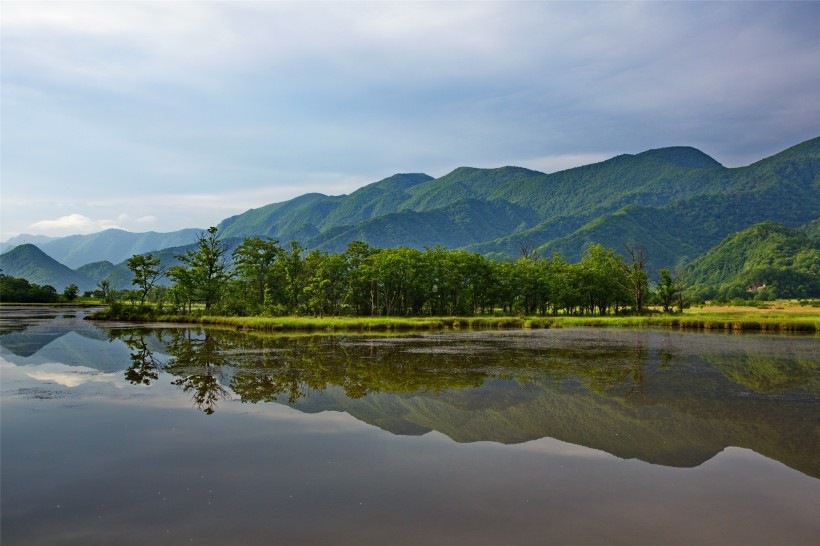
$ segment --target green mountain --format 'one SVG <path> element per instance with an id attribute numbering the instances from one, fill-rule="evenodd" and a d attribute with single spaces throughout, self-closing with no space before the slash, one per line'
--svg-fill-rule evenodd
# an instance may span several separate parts
<path id="1" fill-rule="evenodd" d="M 81 291 L 92 290 L 97 283 L 80 272 L 75 271 L 53 259 L 37 247 L 31 244 L 22 244 L 0 255 L 0 267 L 5 275 L 18 278 L 22 278 L 42 286 L 49 285 L 55 288 L 58 292 L 62 292 L 66 286 L 73 284 L 77 285 Z"/>
<path id="2" fill-rule="evenodd" d="M 789 298 L 816 297 L 820 295 L 820 242 L 811 239 L 802 231 L 790 229 L 776 222 L 764 222 L 731 235 L 710 251 L 694 260 L 688 268 L 689 280 L 696 290 L 708 291 L 707 296 L 742 297 L 748 292 L 760 292 L 765 290 L 770 297 Z"/>
<path id="3" fill-rule="evenodd" d="M 104 279 L 116 269 L 115 265 L 105 259 L 104 261 L 90 263 L 75 269 L 75 270 L 91 279 L 101 280 Z"/>
<path id="4" fill-rule="evenodd" d="M 820 244 L 820 216 L 815 220 L 809 222 L 800 228 L 800 232 L 801 231 L 806 234 L 809 238 L 816 243 Z"/>
<path id="5" fill-rule="evenodd" d="M 815 138 L 743 168 L 725 168 L 705 153 L 690 147 L 661 148 L 632 155 L 621 155 L 602 162 L 548 174 L 517 167 L 486 169 L 461 167 L 437 179 L 421 173 L 397 174 L 346 195 L 306 194 L 284 202 L 266 205 L 223 220 L 218 226 L 221 238 L 240 238 L 257 235 L 286 241 L 297 240 L 308 247 L 341 252 L 351 240 L 362 240 L 374 246 L 391 247 L 403 245 L 418 248 L 437 245 L 484 254 L 496 259 L 516 259 L 523 245 L 538 249 L 544 257 L 557 252 L 572 262 L 579 259 L 587 245 L 597 242 L 621 252 L 626 242 L 645 246 L 653 267 L 671 267 L 693 261 L 729 235 L 761 222 L 774 221 L 794 229 L 804 224 L 808 238 L 820 238 L 820 227 L 809 223 L 817 218 L 820 202 L 820 138 Z M 116 265 L 123 279 L 121 262 L 134 255 L 193 243 L 197 229 L 165 234 L 131 234 L 114 229 L 99 233 L 45 241 L 39 247 L 59 261 L 72 267 L 106 260 Z"/>
<path id="6" fill-rule="evenodd" d="M 555 251 L 571 261 L 578 260 L 586 246 L 594 242 L 622 251 L 624 243 L 637 242 L 645 247 L 653 265 L 657 267 L 668 267 L 691 260 L 705 252 L 731 233 L 742 230 L 756 223 L 770 220 L 797 227 L 816 218 L 820 205 L 820 139 L 814 139 L 747 167 L 732 169 L 701 169 L 696 177 L 693 171 L 691 181 L 712 180 L 692 195 L 674 199 L 661 206 L 632 204 L 604 214 L 596 214 L 584 223 L 585 215 L 563 215 L 506 238 L 468 247 L 472 251 L 514 256 L 523 241 L 543 243 L 539 250 L 548 257 Z M 658 191 L 654 197 L 659 203 L 662 199 L 663 193 Z M 641 193 L 643 200 L 648 199 L 648 193 Z"/>
<path id="7" fill-rule="evenodd" d="M 400 241 L 402 245 L 415 248 L 438 244 L 451 248 L 457 248 L 483 240 L 500 237 L 534 221 L 535 215 L 531 210 L 505 201 L 483 201 L 475 199 L 465 199 L 445 207 L 424 212 L 406 211 L 385 215 L 351 226 L 343 226 L 331 229 L 318 236 L 308 239 L 307 246 L 334 252 L 343 252 L 351 240 L 363 240 L 374 246 L 387 247 L 396 246 L 396 241 Z"/>

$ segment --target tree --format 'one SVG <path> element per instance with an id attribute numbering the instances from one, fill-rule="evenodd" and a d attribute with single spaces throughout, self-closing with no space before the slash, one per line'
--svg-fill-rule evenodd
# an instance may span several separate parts
<path id="1" fill-rule="evenodd" d="M 138 287 L 137 293 L 139 298 L 140 304 L 144 304 L 146 298 L 149 292 L 153 287 L 156 281 L 164 274 L 164 270 L 160 265 L 160 258 L 155 258 L 149 253 L 144 255 L 134 255 L 127 261 L 127 265 L 133 274 L 132 284 Z"/>
<path id="2" fill-rule="evenodd" d="M 628 262 L 623 262 L 619 265 L 626 274 L 626 287 L 630 292 L 633 298 L 635 311 L 639 313 L 643 312 L 643 304 L 644 298 L 648 290 L 648 279 L 645 269 L 648 258 L 646 254 L 645 249 L 642 245 L 630 244 L 625 243 L 624 246 L 628 255 Z"/>
<path id="3" fill-rule="evenodd" d="M 657 295 L 661 302 L 665 313 L 669 312 L 674 302 L 676 295 L 676 288 L 671 274 L 668 269 L 663 268 L 658 270 L 659 278 L 660 279 L 657 286 Z"/>
<path id="4" fill-rule="evenodd" d="M 187 284 L 185 291 L 189 296 L 189 311 L 191 299 L 204 303 L 205 309 L 209 310 L 219 301 L 223 287 L 228 278 L 228 263 L 226 258 L 229 246 L 227 242 L 218 240 L 216 227 L 212 227 L 199 234 L 195 242 L 196 248 L 175 257 L 185 266 L 177 266 L 169 269 L 169 274 L 179 282 Z"/>
<path id="5" fill-rule="evenodd" d="M 284 284 L 284 279 L 280 281 L 278 273 L 281 268 L 277 267 L 281 263 L 284 256 L 284 251 L 279 245 L 277 240 L 265 239 L 258 237 L 245 238 L 232 254 L 234 264 L 239 277 L 239 281 L 244 287 L 245 298 L 252 309 L 269 304 L 269 296 L 279 284 Z"/>
<path id="6" fill-rule="evenodd" d="M 304 267 L 302 255 L 305 249 L 296 241 L 289 241 L 290 251 L 283 254 L 283 261 L 285 269 L 289 295 L 289 309 L 291 313 L 296 313 L 298 310 L 305 283 Z"/>
<path id="7" fill-rule="evenodd" d="M 599 314 L 604 315 L 610 307 L 617 311 L 619 306 L 629 299 L 629 294 L 625 292 L 623 287 L 629 283 L 621 266 L 620 257 L 616 256 L 614 249 L 605 249 L 602 244 L 587 247 L 586 254 L 577 265 L 581 281 L 580 291 L 583 295 L 585 305 L 591 314 L 597 308 Z"/>
<path id="8" fill-rule="evenodd" d="M 110 304 L 114 302 L 114 290 L 109 281 L 104 279 L 98 283 L 96 291 L 106 304 Z"/>
<path id="9" fill-rule="evenodd" d="M 79 287 L 75 284 L 69 284 L 64 290 L 63 295 L 67 301 L 74 301 L 77 297 L 79 293 Z"/>

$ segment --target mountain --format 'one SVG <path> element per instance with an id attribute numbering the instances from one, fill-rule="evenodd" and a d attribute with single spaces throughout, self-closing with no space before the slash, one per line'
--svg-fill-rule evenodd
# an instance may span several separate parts
<path id="1" fill-rule="evenodd" d="M 655 149 L 636 154 L 619 155 L 605 161 L 549 174 L 518 167 L 487 169 L 460 167 L 437 179 L 422 173 L 396 174 L 345 195 L 334 196 L 312 193 L 250 210 L 222 221 L 218 226 L 221 238 L 270 237 L 282 241 L 297 240 L 307 247 L 335 252 L 343 250 L 354 239 L 384 247 L 403 245 L 418 248 L 439 244 L 449 248 L 478 252 L 496 259 L 516 259 L 523 245 L 538 249 L 544 257 L 556 252 L 572 262 L 580 258 L 588 244 L 599 243 L 622 252 L 624 243 L 638 243 L 646 248 L 652 268 L 671 267 L 692 261 L 729 235 L 761 222 L 774 221 L 793 229 L 817 219 L 820 206 L 820 138 L 815 138 L 745 167 L 729 169 L 698 149 L 683 146 Z M 131 234 L 114 229 L 91 235 L 75 236 L 42 242 L 39 247 L 60 262 L 73 267 L 105 260 L 117 265 L 134 254 L 191 244 L 199 230 L 187 230 L 165 234 Z M 807 225 L 808 237 L 817 237 L 818 227 Z"/>
<path id="2" fill-rule="evenodd" d="M 62 292 L 65 287 L 71 284 L 77 285 L 81 291 L 92 290 L 96 284 L 92 279 L 60 263 L 32 244 L 23 244 L 16 247 L 11 250 L 0 255 L 0 267 L 6 275 L 25 279 L 40 286 L 49 285 L 55 288 L 58 292 Z"/>
<path id="3" fill-rule="evenodd" d="M 696 290 L 703 291 L 710 287 L 708 296 L 739 297 L 750 291 L 755 292 L 766 290 L 771 297 L 786 298 L 820 297 L 820 242 L 811 240 L 805 233 L 774 222 L 763 222 L 729 236 L 718 245 L 693 261 L 688 269 L 689 280 Z"/>
<path id="4" fill-rule="evenodd" d="M 800 228 L 800 231 L 804 233 L 813 241 L 818 244 L 820 244 L 820 216 L 818 218 L 806 224 Z"/>
<path id="5" fill-rule="evenodd" d="M 423 212 L 407 211 L 383 215 L 355 225 L 333 228 L 307 240 L 307 246 L 333 252 L 343 252 L 351 240 L 363 240 L 372 245 L 384 247 L 395 246 L 398 240 L 401 245 L 416 248 L 438 244 L 451 248 L 457 248 L 480 241 L 499 237 L 515 231 L 519 227 L 532 223 L 536 217 L 532 210 L 504 201 L 483 201 L 475 199 L 465 199 L 442 208 Z"/>
<path id="6" fill-rule="evenodd" d="M 53 237 L 42 235 L 21 234 L 13 237 L 4 242 L 0 243 L 0 253 L 2 253 L 12 249 L 17 246 L 27 244 L 41 245 L 58 239 L 58 237 Z"/>
<path id="7" fill-rule="evenodd" d="M 37 246 L 54 259 L 70 267 L 74 268 L 94 262 L 105 261 L 117 263 L 127 259 L 136 254 L 141 254 L 151 251 L 188 244 L 194 242 L 196 235 L 202 231 L 198 229 L 186 229 L 169 233 L 146 232 L 142 233 L 133 233 L 118 229 L 110 229 L 89 235 L 74 235 L 40 243 Z"/>
<path id="8" fill-rule="evenodd" d="M 530 229 L 499 240 L 471 246 L 467 250 L 513 256 L 523 241 L 544 242 L 539 249 L 545 257 L 557 252 L 571 261 L 579 260 L 585 247 L 594 242 L 621 251 L 624 243 L 636 242 L 644 245 L 653 265 L 657 267 L 670 267 L 701 255 L 728 235 L 757 223 L 770 220 L 797 227 L 816 218 L 820 209 L 820 139 L 814 139 L 747 167 L 734 169 L 710 168 L 692 170 L 687 181 L 695 185 L 674 195 L 669 189 L 679 183 L 665 180 L 665 192 L 659 191 L 653 194 L 655 206 L 647 206 L 651 192 L 647 188 L 631 194 L 637 202 L 603 214 L 595 214 L 586 222 L 587 215 L 561 215 Z M 665 195 L 673 198 L 659 207 Z M 657 178 L 654 183 L 660 184 L 663 179 Z"/>
<path id="9" fill-rule="evenodd" d="M 107 260 L 90 263 L 75 269 L 75 270 L 91 279 L 97 279 L 98 281 L 104 279 L 114 271 L 116 270 L 116 266 Z"/>

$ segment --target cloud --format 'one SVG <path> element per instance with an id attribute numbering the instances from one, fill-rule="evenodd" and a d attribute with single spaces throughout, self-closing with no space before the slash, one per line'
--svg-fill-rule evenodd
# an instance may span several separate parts
<path id="1" fill-rule="evenodd" d="M 99 208 L 108 202 L 136 218 L 154 216 L 156 229 L 217 223 L 225 211 L 240 211 L 310 191 L 338 194 L 397 172 L 425 172 L 437 177 L 460 165 L 488 167 L 513 164 L 552 172 L 584 162 L 671 145 L 694 145 L 727 166 L 743 165 L 815 136 L 820 125 L 817 21 L 820 3 L 695 3 L 425 2 L 415 3 L 153 2 L 69 3 L 13 2 L 3 6 L 2 34 L 3 62 L 3 232 L 20 232 L 35 219 L 73 213 L 92 218 L 117 218 L 113 212 Z M 71 204 L 60 208 L 12 207 L 11 202 L 35 202 L 40 194 Z M 149 222 L 117 220 L 116 225 L 141 227 Z"/>
<path id="2" fill-rule="evenodd" d="M 41 220 L 30 225 L 29 228 L 33 233 L 38 234 L 58 235 L 67 234 L 82 234 L 95 232 L 118 227 L 112 220 L 94 220 L 81 214 L 74 213 L 51 220 Z"/>
<path id="3" fill-rule="evenodd" d="M 95 370 L 84 369 L 74 369 L 64 372 L 33 371 L 26 374 L 31 378 L 46 382 L 56 383 L 66 387 L 73 388 L 88 382 L 98 382 L 111 383 L 119 387 L 122 383 L 119 379 L 118 374 L 110 374 L 100 373 Z"/>

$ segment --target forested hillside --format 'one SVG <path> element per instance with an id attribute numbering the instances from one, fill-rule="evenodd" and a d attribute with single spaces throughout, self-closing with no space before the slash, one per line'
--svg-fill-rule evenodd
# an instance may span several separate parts
<path id="1" fill-rule="evenodd" d="M 804 298 L 820 296 L 820 242 L 811 239 L 800 230 L 794 230 L 773 222 L 763 222 L 729 236 L 716 247 L 692 262 L 688 269 L 688 279 L 696 293 L 703 298 L 747 298 L 751 295 L 768 298 Z"/>
<path id="2" fill-rule="evenodd" d="M 623 253 L 625 243 L 645 247 L 649 270 L 678 267 L 690 263 L 733 233 L 740 232 L 757 223 L 775 221 L 789 228 L 801 228 L 809 240 L 820 240 L 820 138 L 815 138 L 743 168 L 725 168 L 705 153 L 690 147 L 663 148 L 632 155 L 621 155 L 602 162 L 548 174 L 518 167 L 487 169 L 461 167 L 437 179 L 422 173 L 398 174 L 359 189 L 349 195 L 329 196 L 315 193 L 250 210 L 218 224 L 219 238 L 234 240 L 234 246 L 247 237 L 269 237 L 282 243 L 297 240 L 304 249 L 343 253 L 353 240 L 380 248 L 408 247 L 420 250 L 436 246 L 476 253 L 501 261 L 517 259 L 526 248 L 546 259 L 557 253 L 567 262 L 578 262 L 588 246 L 596 243 Z M 172 233 L 130 233 L 114 230 L 42 241 L 38 247 L 61 264 L 80 269 L 79 275 L 96 282 L 105 277 L 118 286 L 131 282 L 125 262 L 132 255 L 151 252 L 170 267 L 180 248 L 193 243 L 201 230 L 190 229 Z M 26 274 L 38 275 L 35 267 Z"/>

